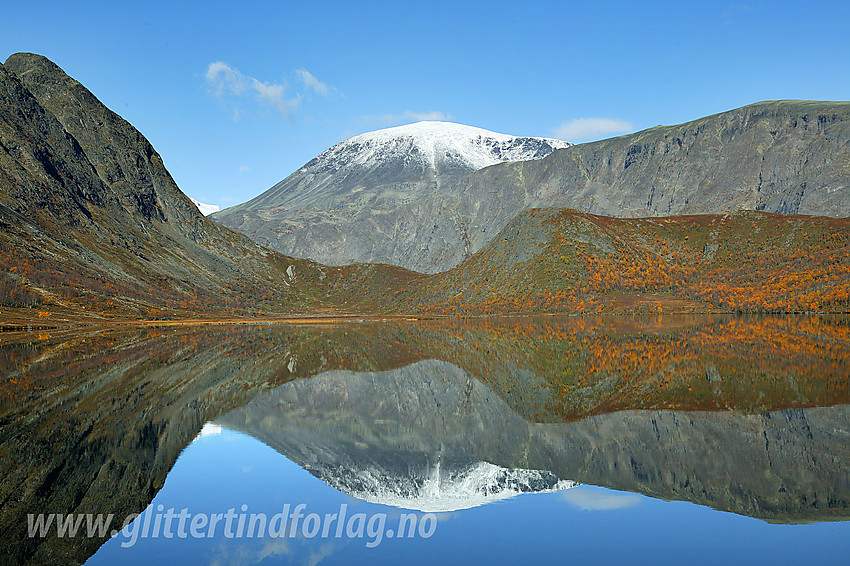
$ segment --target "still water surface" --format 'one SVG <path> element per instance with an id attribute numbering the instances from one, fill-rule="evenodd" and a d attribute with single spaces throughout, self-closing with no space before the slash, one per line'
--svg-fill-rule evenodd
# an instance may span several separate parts
<path id="1" fill-rule="evenodd" d="M 846 317 L 672 317 L 644 319 L 610 317 L 307 327 L 276 326 L 135 331 L 0 337 L 2 368 L 0 518 L 8 563 L 173 564 L 307 564 L 477 562 L 504 563 L 840 563 L 850 552 L 850 347 Z M 114 513 L 117 528 L 129 514 L 143 513 L 114 537 L 27 537 L 27 513 Z"/>
<path id="2" fill-rule="evenodd" d="M 740 563 L 810 564 L 843 563 L 850 548 L 848 522 L 828 522 L 799 525 L 779 525 L 686 502 L 668 501 L 600 487 L 583 485 L 562 491 L 523 495 L 466 510 L 438 514 L 438 524 L 431 538 L 382 539 L 373 549 L 366 546 L 377 539 L 364 532 L 364 538 L 306 538 L 301 527 L 294 537 L 254 539 L 177 539 L 154 538 L 140 539 L 130 548 L 121 548 L 132 540 L 121 535 L 105 544 L 87 563 L 107 565 L 116 564 L 184 563 L 189 564 L 427 564 L 437 562 L 575 564 L 591 563 L 634 564 L 684 563 L 703 564 Z M 183 454 L 151 506 L 222 513 L 247 503 L 250 513 L 264 512 L 270 517 L 286 504 L 307 503 L 306 513 L 338 513 L 341 504 L 347 504 L 349 513 L 387 514 L 386 529 L 396 526 L 400 509 L 362 501 L 335 490 L 274 450 L 247 435 L 225 429 L 219 434 L 198 439 Z"/>

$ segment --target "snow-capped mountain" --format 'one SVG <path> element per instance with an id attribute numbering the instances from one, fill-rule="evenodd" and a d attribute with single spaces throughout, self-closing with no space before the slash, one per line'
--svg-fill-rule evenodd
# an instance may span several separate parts
<path id="1" fill-rule="evenodd" d="M 261 243 L 286 254 L 336 265 L 358 262 L 377 262 L 390 263 L 422 271 L 436 271 L 454 266 L 474 251 L 478 238 L 470 235 L 472 228 L 464 222 L 467 208 L 480 206 L 482 202 L 472 202 L 456 189 L 458 182 L 468 174 L 497 163 L 539 159 L 571 144 L 556 139 L 512 136 L 449 122 L 420 122 L 362 134 L 333 146 L 263 194 L 248 202 L 214 214 L 214 219 L 229 227 L 239 230 Z"/>
<path id="2" fill-rule="evenodd" d="M 325 168 L 329 166 L 339 170 L 345 168 L 370 168 L 377 165 L 401 162 L 408 167 L 440 174 L 455 170 L 462 173 L 469 172 L 505 161 L 520 161 L 543 158 L 556 149 L 570 147 L 569 143 L 556 139 L 512 136 L 451 122 L 424 121 L 417 123 L 369 132 L 354 137 L 331 148 L 306 165 L 303 169 Z"/>
<path id="3" fill-rule="evenodd" d="M 850 102 L 766 101 L 677 125 L 660 127 L 555 151 L 543 159 L 498 164 L 467 172 L 499 155 L 487 152 L 498 136 L 464 128 L 454 133 L 444 124 L 419 124 L 367 134 L 335 146 L 252 202 L 213 215 L 218 220 L 283 253 L 334 263 L 361 261 L 386 262 L 428 272 L 449 269 L 477 251 L 526 208 L 565 207 L 600 215 L 635 217 L 720 213 L 749 208 L 774 213 L 846 217 L 850 208 L 850 178 L 845 157 L 850 127 Z M 504 159 L 529 159 L 541 155 L 509 153 Z M 543 152 L 550 141 L 538 140 Z"/>

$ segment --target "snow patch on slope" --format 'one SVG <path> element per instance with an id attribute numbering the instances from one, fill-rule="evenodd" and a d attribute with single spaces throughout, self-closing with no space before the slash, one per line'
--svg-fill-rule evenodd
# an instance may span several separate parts
<path id="1" fill-rule="evenodd" d="M 220 207 L 216 205 L 206 204 L 199 201 L 191 197 L 188 197 L 204 216 L 208 216 L 220 210 Z"/>

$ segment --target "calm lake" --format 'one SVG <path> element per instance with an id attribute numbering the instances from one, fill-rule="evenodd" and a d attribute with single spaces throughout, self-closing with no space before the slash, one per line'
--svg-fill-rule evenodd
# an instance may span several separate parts
<path id="1" fill-rule="evenodd" d="M 602 563 L 785 564 L 842 563 L 850 553 L 850 320 L 842 316 L 664 316 L 654 317 L 544 317 L 321 325 L 255 325 L 0 333 L 0 538 L 4 564 L 261 564 Z"/>

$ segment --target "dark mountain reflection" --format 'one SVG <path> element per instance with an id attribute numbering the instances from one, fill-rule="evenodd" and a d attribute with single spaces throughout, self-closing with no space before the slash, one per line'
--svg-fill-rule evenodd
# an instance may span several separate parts
<path id="1" fill-rule="evenodd" d="M 315 326 L 248 326 L 0 335 L 0 534 L 9 563 L 72 563 L 85 561 L 104 541 L 84 538 L 27 538 L 27 513 L 114 513 L 118 518 L 146 508 L 181 452 L 207 421 L 214 420 L 253 434 L 339 488 L 371 499 L 425 507 L 434 503 L 435 484 L 446 508 L 464 507 L 514 491 L 557 489 L 572 480 L 698 503 L 774 521 L 804 521 L 847 518 L 850 499 L 850 413 L 848 320 L 844 317 L 566 318 Z"/>
<path id="2" fill-rule="evenodd" d="M 428 511 L 444 511 L 474 506 L 512 493 L 553 489 L 572 480 L 669 499 L 685 500 L 727 511 L 779 522 L 802 522 L 850 517 L 850 406 L 785 410 L 756 415 L 722 412 L 633 410 L 597 415 L 569 423 L 531 423 L 520 416 L 489 387 L 450 363 L 429 360 L 386 372 L 366 373 L 335 371 L 285 385 L 216 420 L 219 424 L 254 436 L 339 490 L 369 501 Z"/>

